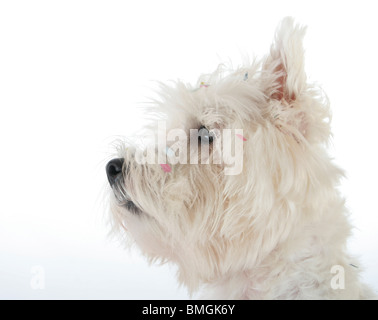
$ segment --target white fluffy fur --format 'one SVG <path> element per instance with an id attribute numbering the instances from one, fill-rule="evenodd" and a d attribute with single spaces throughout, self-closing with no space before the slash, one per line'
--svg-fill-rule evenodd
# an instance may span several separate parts
<path id="1" fill-rule="evenodd" d="M 192 293 L 203 288 L 205 298 L 228 299 L 349 299 L 372 298 L 372 292 L 359 282 L 359 268 L 350 265 L 360 265 L 346 253 L 346 242 L 351 230 L 344 201 L 336 188 L 343 172 L 332 163 L 326 151 L 326 144 L 330 136 L 330 113 L 327 99 L 320 89 L 308 83 L 304 69 L 304 52 L 301 44 L 306 29 L 295 24 L 291 18 L 285 18 L 278 28 L 269 54 L 261 60 L 232 71 L 220 68 L 211 75 L 202 76 L 195 87 L 178 82 L 172 87 L 162 86 L 161 98 L 150 111 L 158 118 L 167 120 L 167 128 L 196 129 L 203 125 L 209 128 L 241 128 L 246 139 L 244 146 L 243 172 L 239 175 L 223 175 L 223 165 L 173 165 L 170 173 L 164 172 L 158 164 L 135 164 L 131 145 L 123 147 L 117 156 L 126 158 L 124 190 L 143 212 L 136 214 L 127 211 L 112 198 L 111 209 L 114 229 L 129 235 L 141 250 L 151 261 L 172 262 L 178 265 L 178 278 Z M 331 289 L 332 269 L 335 264 L 345 268 L 345 289 Z M 201 81 L 210 85 L 205 88 L 198 88 Z"/>

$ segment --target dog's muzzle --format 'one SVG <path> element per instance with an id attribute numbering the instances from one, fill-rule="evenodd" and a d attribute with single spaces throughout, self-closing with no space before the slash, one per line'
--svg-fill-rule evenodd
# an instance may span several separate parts
<path id="1" fill-rule="evenodd" d="M 109 183 L 112 188 L 116 181 L 116 180 L 121 178 L 122 176 L 122 169 L 124 161 L 124 159 L 122 158 L 118 158 L 110 160 L 106 166 L 106 172 Z"/>
<path id="2" fill-rule="evenodd" d="M 124 158 L 117 158 L 108 162 L 106 166 L 106 172 L 109 183 L 112 188 L 119 205 L 123 206 L 129 211 L 133 213 L 140 213 L 141 211 L 133 201 L 131 201 L 124 184 L 124 178 L 123 167 L 125 162 Z M 128 171 L 126 166 L 126 170 L 125 175 Z"/>

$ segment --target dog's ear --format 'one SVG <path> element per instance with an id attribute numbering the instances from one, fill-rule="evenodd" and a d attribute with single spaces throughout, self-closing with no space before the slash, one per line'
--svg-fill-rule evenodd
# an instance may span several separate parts
<path id="1" fill-rule="evenodd" d="M 304 58 L 303 39 L 305 32 L 305 28 L 294 24 L 294 20 L 290 17 L 286 17 L 277 28 L 274 41 L 271 47 L 270 52 L 264 63 L 263 70 L 269 81 L 273 81 L 268 86 L 268 94 L 270 98 L 278 100 L 284 100 L 289 103 L 295 100 L 305 88 L 306 84 L 306 76 L 304 68 Z"/>
<path id="2" fill-rule="evenodd" d="M 267 113 L 270 119 L 279 130 L 295 138 L 298 142 L 304 139 L 308 140 L 319 139 L 313 136 L 315 126 L 312 126 L 319 116 L 326 117 L 325 114 L 319 115 L 318 108 L 314 105 L 315 100 L 311 99 L 304 66 L 304 59 L 303 38 L 305 34 L 306 28 L 295 24 L 291 17 L 287 17 L 280 24 L 276 32 L 274 41 L 271 47 L 270 52 L 263 62 L 262 69 L 262 82 L 265 95 L 269 101 Z M 323 126 L 316 123 L 317 127 Z"/>

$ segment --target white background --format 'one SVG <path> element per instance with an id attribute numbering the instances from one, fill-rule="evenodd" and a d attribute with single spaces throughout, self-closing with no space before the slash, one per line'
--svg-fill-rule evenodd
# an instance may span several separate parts
<path id="1" fill-rule="evenodd" d="M 306 40 L 306 68 L 310 79 L 318 81 L 329 95 L 333 112 L 333 145 L 330 151 L 349 176 L 341 185 L 356 228 L 349 244 L 352 252 L 360 255 L 365 269 L 364 280 L 378 290 L 377 181 L 378 59 L 376 1 L 219 1 L 18 1 L 0 1 L 0 136 L 1 146 L 0 169 L 0 298 L 63 299 L 91 298 L 138 299 L 179 299 L 188 297 L 186 290 L 177 286 L 174 267 L 148 266 L 139 253 L 125 251 L 115 242 L 108 239 L 103 194 L 108 188 L 104 167 L 114 151 L 111 142 L 134 131 L 143 124 L 138 107 L 152 94 L 153 80 L 169 81 L 179 78 L 194 84 L 199 74 L 213 71 L 220 62 L 232 60 L 238 64 L 244 54 L 264 55 L 269 48 L 277 23 L 286 15 L 294 16 L 299 22 L 308 25 Z M 45 282 L 42 290 L 33 289 L 33 269 L 44 271 Z"/>

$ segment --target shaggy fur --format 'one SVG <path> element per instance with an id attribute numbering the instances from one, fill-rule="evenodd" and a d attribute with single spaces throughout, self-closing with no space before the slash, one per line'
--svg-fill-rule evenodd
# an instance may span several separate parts
<path id="1" fill-rule="evenodd" d="M 304 66 L 304 53 L 302 45 L 305 28 L 294 24 L 292 18 L 285 18 L 278 28 L 269 54 L 261 60 L 231 71 L 221 67 L 210 75 L 202 76 L 195 87 L 178 82 L 172 87 L 162 85 L 161 97 L 150 110 L 154 117 L 165 121 L 167 129 L 180 128 L 188 133 L 203 126 L 209 129 L 243 129 L 243 172 L 237 175 L 224 175 L 225 164 L 171 164 L 171 172 L 165 172 L 159 164 L 140 164 L 135 161 L 135 147 L 128 143 L 120 148 L 116 157 L 125 159 L 122 176 L 113 187 L 111 195 L 111 214 L 114 231 L 128 235 L 151 261 L 174 262 L 178 267 L 178 278 L 192 293 L 203 288 L 205 298 L 228 299 L 351 299 L 372 298 L 372 292 L 359 282 L 359 264 L 346 253 L 346 242 L 351 231 L 344 200 L 336 189 L 343 172 L 333 164 L 325 148 L 330 135 L 330 112 L 327 98 L 321 90 L 307 81 Z M 345 272 L 345 288 L 332 288 L 331 283 L 336 274 L 331 272 L 332 266 L 340 266 Z M 131 200 L 138 209 L 127 206 Z"/>

